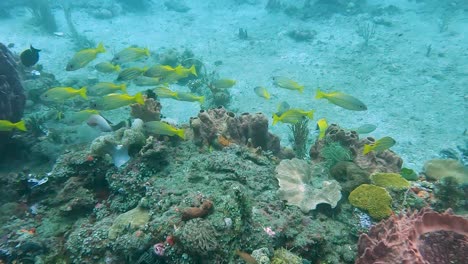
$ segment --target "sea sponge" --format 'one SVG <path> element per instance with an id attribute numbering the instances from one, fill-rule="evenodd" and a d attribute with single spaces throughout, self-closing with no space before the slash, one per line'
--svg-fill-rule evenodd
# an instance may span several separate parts
<path id="1" fill-rule="evenodd" d="M 362 184 L 350 193 L 349 198 L 349 202 L 354 206 L 367 211 L 372 218 L 379 220 L 386 218 L 391 215 L 392 211 L 391 206 L 392 198 L 385 188 L 380 187 L 375 185 L 367 184 Z"/>
<path id="2" fill-rule="evenodd" d="M 452 159 L 433 159 L 425 163 L 423 170 L 427 178 L 433 180 L 439 180 L 445 177 L 450 176 L 456 178 L 460 184 L 468 184 L 468 169 L 462 165 L 459 161 Z"/>
<path id="3" fill-rule="evenodd" d="M 287 200 L 288 204 L 297 206 L 305 213 L 315 209 L 318 204 L 323 203 L 329 204 L 333 209 L 341 198 L 341 187 L 337 181 L 333 180 L 325 180 L 325 178 L 320 176 L 323 172 L 323 168 L 316 166 L 311 166 L 307 161 L 294 158 L 291 160 L 282 160 L 276 168 L 276 178 L 278 179 L 280 188 L 278 192 L 280 199 Z"/>
<path id="4" fill-rule="evenodd" d="M 387 189 L 394 190 L 405 190 L 409 188 L 410 187 L 410 183 L 399 174 L 395 173 L 373 173 L 370 177 L 371 180 L 373 184 Z"/>

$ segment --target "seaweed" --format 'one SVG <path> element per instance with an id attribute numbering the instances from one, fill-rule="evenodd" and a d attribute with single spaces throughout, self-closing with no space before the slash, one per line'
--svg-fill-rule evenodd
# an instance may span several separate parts
<path id="1" fill-rule="evenodd" d="M 367 47 L 370 39 L 374 38 L 375 34 L 375 24 L 371 22 L 371 23 L 359 23 L 356 31 L 358 35 L 364 39 L 364 46 Z"/>
<path id="2" fill-rule="evenodd" d="M 27 7 L 33 16 L 32 21 L 33 24 L 39 26 L 43 29 L 48 33 L 53 33 L 57 31 L 57 24 L 50 5 L 49 0 L 30 0 Z"/>
<path id="3" fill-rule="evenodd" d="M 325 165 L 327 168 L 331 168 L 339 162 L 342 161 L 351 161 L 352 159 L 352 155 L 350 151 L 339 143 L 337 142 L 331 142 L 324 146 L 320 153 L 320 155 L 325 161 Z"/>
<path id="4" fill-rule="evenodd" d="M 309 120 L 310 119 L 304 118 L 301 121 L 296 123 L 296 124 L 287 126 L 291 129 L 292 134 L 290 138 L 290 139 L 293 143 L 293 149 L 295 153 L 298 158 L 303 159 L 306 155 L 306 146 L 310 129 L 308 128 Z"/>

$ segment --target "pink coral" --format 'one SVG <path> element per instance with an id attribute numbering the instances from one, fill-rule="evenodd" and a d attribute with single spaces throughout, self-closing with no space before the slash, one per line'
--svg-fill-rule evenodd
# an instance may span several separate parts
<path id="1" fill-rule="evenodd" d="M 453 215 L 450 211 L 443 213 L 438 213 L 426 208 L 416 212 L 393 216 L 387 220 L 381 222 L 371 228 L 368 234 L 364 234 L 360 236 L 358 244 L 358 257 L 356 264 L 380 263 L 391 264 L 411 263 L 414 264 L 433 264 L 465 263 L 468 258 L 468 220 L 460 216 Z"/>

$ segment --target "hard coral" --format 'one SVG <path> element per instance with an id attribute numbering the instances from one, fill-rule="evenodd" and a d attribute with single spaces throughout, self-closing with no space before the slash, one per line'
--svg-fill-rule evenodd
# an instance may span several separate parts
<path id="1" fill-rule="evenodd" d="M 367 210 L 370 216 L 378 220 L 385 218 L 391 215 L 392 211 L 391 208 L 392 198 L 389 194 L 384 188 L 373 185 L 367 184 L 362 184 L 350 193 L 349 198 L 349 202 L 354 206 L 364 210 Z"/>
<path id="2" fill-rule="evenodd" d="M 324 148 L 329 144 L 334 143 L 338 143 L 343 147 L 349 150 L 352 155 L 352 161 L 360 167 L 370 173 L 377 172 L 393 172 L 398 173 L 401 169 L 403 160 L 391 150 L 387 150 L 380 152 L 371 152 L 366 155 L 363 154 L 363 148 L 365 144 L 370 144 L 376 141 L 372 138 L 368 137 L 360 140 L 357 132 L 343 129 L 335 124 L 329 126 L 323 139 L 317 140 L 310 150 L 309 154 L 310 154 L 312 160 L 317 161 L 323 161 L 323 158 L 321 154 Z"/>
<path id="3" fill-rule="evenodd" d="M 395 264 L 405 263 L 422 264 L 436 264 L 465 263 L 468 258 L 468 220 L 460 216 L 453 215 L 450 211 L 443 213 L 437 213 L 427 208 L 417 211 L 395 216 L 372 227 L 368 233 L 360 236 L 358 244 L 358 257 L 356 264 L 378 263 Z"/>
<path id="4" fill-rule="evenodd" d="M 201 218 L 209 214 L 211 211 L 213 207 L 213 203 L 209 200 L 205 200 L 200 207 L 191 207 L 187 208 L 182 211 L 182 220 L 185 221 L 196 218 Z"/>
<path id="5" fill-rule="evenodd" d="M 220 241 L 218 241 L 218 235 L 216 230 L 212 224 L 208 221 L 198 218 L 190 220 L 183 226 L 177 231 L 176 236 L 180 242 L 182 247 L 189 252 L 193 254 L 204 256 L 209 256 L 211 252 L 216 251 L 220 246 Z"/>
<path id="6" fill-rule="evenodd" d="M 405 190 L 409 188 L 410 187 L 410 183 L 399 174 L 395 173 L 373 173 L 370 177 L 372 183 L 378 186 L 383 187 L 387 189 L 394 190 Z"/>
<path id="7" fill-rule="evenodd" d="M 280 142 L 278 137 L 268 132 L 268 120 L 262 113 L 251 114 L 247 113 L 237 116 L 233 113 L 228 111 L 222 107 L 208 110 L 201 110 L 197 117 L 191 118 L 190 125 L 193 131 L 195 143 L 199 145 L 210 145 L 220 147 L 224 147 L 227 142 L 250 146 L 255 148 L 259 147 L 263 150 L 268 150 L 276 154 L 280 152 Z"/>

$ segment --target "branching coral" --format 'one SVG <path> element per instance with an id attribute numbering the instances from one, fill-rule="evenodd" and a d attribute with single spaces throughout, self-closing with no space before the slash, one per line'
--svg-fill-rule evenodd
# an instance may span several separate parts
<path id="1" fill-rule="evenodd" d="M 373 185 L 367 184 L 362 184 L 350 193 L 349 198 L 349 202 L 354 206 L 364 210 L 367 210 L 370 216 L 378 220 L 385 218 L 391 215 L 392 211 L 391 206 L 392 198 L 389 194 L 384 188 Z"/>

